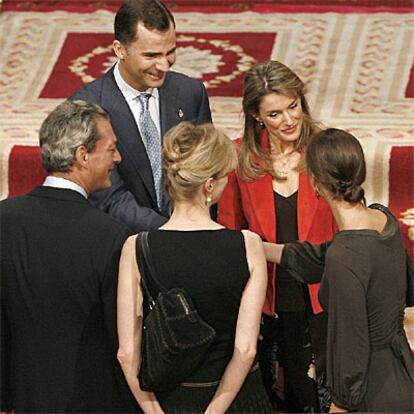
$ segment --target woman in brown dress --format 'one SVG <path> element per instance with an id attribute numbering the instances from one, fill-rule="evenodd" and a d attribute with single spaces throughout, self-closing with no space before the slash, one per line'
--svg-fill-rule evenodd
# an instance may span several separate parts
<path id="1" fill-rule="evenodd" d="M 308 243 L 286 244 L 283 250 L 281 264 L 292 276 L 307 283 L 322 282 L 318 298 L 328 314 L 327 356 L 326 363 L 327 381 L 332 397 L 331 412 L 350 411 L 387 411 L 412 412 L 414 408 L 414 366 L 413 357 L 403 327 L 403 319 L 407 289 L 407 257 L 403 244 L 398 222 L 388 208 L 376 203 L 366 207 L 362 185 L 365 179 L 365 163 L 362 149 L 357 139 L 345 131 L 334 129 L 328 129 L 317 134 L 312 138 L 307 150 L 307 161 L 314 188 L 330 205 L 340 230 L 331 243 L 320 246 L 314 246 Z M 280 246 L 265 243 L 267 260 L 280 262 Z M 325 269 L 321 282 L 319 266 L 325 261 Z"/>

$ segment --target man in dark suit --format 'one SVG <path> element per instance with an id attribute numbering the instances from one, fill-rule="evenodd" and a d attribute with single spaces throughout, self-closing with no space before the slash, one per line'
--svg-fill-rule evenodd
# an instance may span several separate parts
<path id="1" fill-rule="evenodd" d="M 23 412 L 112 412 L 136 412 L 139 408 L 130 392 L 117 360 L 116 301 L 117 279 L 120 251 L 129 231 L 127 227 L 89 204 L 88 196 L 95 191 L 109 187 L 112 168 L 121 161 L 108 115 L 97 105 L 81 101 L 67 102 L 58 106 L 44 121 L 39 132 L 42 162 L 48 173 L 45 183 L 26 195 L 2 201 L 0 205 L 1 253 L 1 364 L 0 410 Z"/>
<path id="2" fill-rule="evenodd" d="M 123 159 L 122 164 L 113 171 L 111 189 L 97 193 L 93 199 L 94 205 L 124 222 L 135 232 L 157 228 L 165 222 L 169 216 L 169 198 L 164 189 L 161 167 L 161 155 L 162 137 L 170 129 L 182 121 L 190 121 L 197 124 L 212 121 L 207 94 L 203 84 L 182 74 L 169 71 L 176 58 L 176 43 L 175 24 L 172 14 L 160 0 L 126 0 L 116 14 L 114 27 L 115 35 L 113 46 L 114 51 L 119 60 L 106 74 L 77 92 L 70 99 L 81 99 L 97 103 L 109 113 L 112 125 L 119 141 L 118 147 Z M 151 119 L 146 117 L 148 109 Z"/>

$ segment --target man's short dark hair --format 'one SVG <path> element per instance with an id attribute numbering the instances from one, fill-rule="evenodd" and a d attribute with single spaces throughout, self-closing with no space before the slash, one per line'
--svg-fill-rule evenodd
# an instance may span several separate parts
<path id="1" fill-rule="evenodd" d="M 171 24 L 175 27 L 175 22 L 172 14 L 164 4 L 164 3 L 158 0 L 125 0 L 115 16 L 114 29 L 115 39 L 124 45 L 128 45 L 136 39 L 137 33 L 137 23 L 142 22 L 145 27 L 150 30 L 156 30 L 161 32 L 165 32 L 170 28 Z"/>

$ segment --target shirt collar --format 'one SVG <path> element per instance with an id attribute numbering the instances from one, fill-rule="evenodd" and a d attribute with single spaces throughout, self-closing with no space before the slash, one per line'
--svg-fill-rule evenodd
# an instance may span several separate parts
<path id="1" fill-rule="evenodd" d="M 51 176 L 49 174 L 49 177 L 48 175 L 43 183 L 43 186 L 53 187 L 56 188 L 69 189 L 75 191 L 79 193 L 87 199 L 88 197 L 87 193 L 84 188 L 80 186 L 74 182 L 67 179 L 61 177 Z"/>
<path id="2" fill-rule="evenodd" d="M 114 75 L 116 83 L 118 87 L 128 103 L 136 99 L 137 95 L 143 93 L 133 88 L 126 82 L 125 82 L 120 73 L 119 68 L 119 60 L 115 66 L 114 71 Z M 150 94 L 157 100 L 159 96 L 158 89 L 156 88 L 148 88 L 145 92 Z"/>

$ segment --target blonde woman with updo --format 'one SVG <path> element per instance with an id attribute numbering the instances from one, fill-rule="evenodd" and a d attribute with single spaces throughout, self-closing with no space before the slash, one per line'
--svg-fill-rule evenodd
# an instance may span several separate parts
<path id="1" fill-rule="evenodd" d="M 137 376 L 139 368 L 143 317 L 143 293 L 140 286 L 140 277 L 136 254 L 136 236 L 131 236 L 124 245 L 120 263 L 118 294 L 118 323 L 119 345 L 118 357 L 131 391 L 145 413 L 223 413 L 227 412 L 248 413 L 271 413 L 272 409 L 263 385 L 256 358 L 256 346 L 267 281 L 266 262 L 260 238 L 253 232 L 228 230 L 211 219 L 209 211 L 210 206 L 218 201 L 227 183 L 227 176 L 237 163 L 235 148 L 227 136 L 210 124 L 197 126 L 184 122 L 171 130 L 164 138 L 163 165 L 169 194 L 173 203 L 171 218 L 160 229 L 149 232 L 149 245 L 159 281 L 167 290 L 174 287 L 184 288 L 189 294 L 200 316 L 216 330 L 216 339 L 205 355 L 202 363 L 184 382 L 171 391 L 156 394 L 141 390 Z"/>

